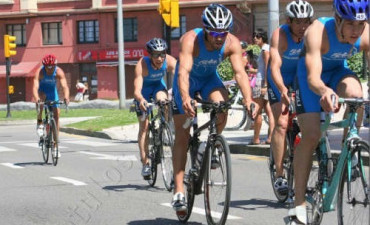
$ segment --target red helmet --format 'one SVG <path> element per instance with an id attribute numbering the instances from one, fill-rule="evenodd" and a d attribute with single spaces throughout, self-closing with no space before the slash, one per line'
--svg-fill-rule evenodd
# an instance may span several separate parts
<path id="1" fill-rule="evenodd" d="M 57 60 L 55 56 L 51 54 L 46 55 L 43 59 L 42 62 L 42 64 L 45 66 L 53 65 L 51 66 L 53 66 L 57 64 Z"/>

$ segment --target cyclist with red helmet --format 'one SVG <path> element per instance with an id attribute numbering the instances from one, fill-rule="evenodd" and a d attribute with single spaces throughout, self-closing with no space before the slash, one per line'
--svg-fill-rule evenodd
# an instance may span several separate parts
<path id="1" fill-rule="evenodd" d="M 336 96 L 337 101 L 339 97 L 363 97 L 361 84 L 355 73 L 349 69 L 347 62 L 348 58 L 359 51 L 363 51 L 370 56 L 369 52 L 370 48 L 369 43 L 369 25 L 367 21 L 369 18 L 369 4 L 368 0 L 334 0 L 333 4 L 335 11 L 335 17 L 323 17 L 314 21 L 312 25 L 308 27 L 304 36 L 304 48 L 302 56 L 299 60 L 297 69 L 298 87 L 296 94 L 296 103 L 299 122 L 302 134 L 302 138 L 295 152 L 294 161 L 295 203 L 295 208 L 289 210 L 289 216 L 294 220 L 293 224 L 307 224 L 305 201 L 305 196 L 308 179 L 312 163 L 312 155 L 319 141 L 320 135 L 320 114 L 321 108 L 326 112 L 331 112 L 338 108 L 338 102 L 333 106 L 331 99 L 332 95 Z M 362 122 L 362 118 L 358 118 L 358 122 Z"/>
<path id="2" fill-rule="evenodd" d="M 57 88 L 57 81 L 58 79 L 63 90 L 65 104 L 69 104 L 69 90 L 66 79 L 65 74 L 63 70 L 57 66 L 57 60 L 55 56 L 51 54 L 47 54 L 42 60 L 42 68 L 38 69 L 35 75 L 33 85 L 33 96 L 35 101 L 38 102 L 47 100 L 50 101 L 58 101 L 59 99 Z M 54 116 L 58 129 L 59 133 L 59 118 L 60 110 L 57 104 L 54 108 Z M 43 105 L 40 105 L 40 112 L 37 116 L 37 129 L 42 121 L 42 113 Z"/>

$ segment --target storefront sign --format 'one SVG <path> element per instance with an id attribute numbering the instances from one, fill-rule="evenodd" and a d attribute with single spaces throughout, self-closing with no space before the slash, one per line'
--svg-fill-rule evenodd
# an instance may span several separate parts
<path id="1" fill-rule="evenodd" d="M 77 57 L 78 61 L 97 61 L 114 60 L 118 60 L 118 50 L 87 50 L 83 51 L 79 51 Z M 138 59 L 146 55 L 148 55 L 145 49 L 143 48 L 129 48 L 124 50 L 125 57 L 125 61 L 126 60 Z"/>

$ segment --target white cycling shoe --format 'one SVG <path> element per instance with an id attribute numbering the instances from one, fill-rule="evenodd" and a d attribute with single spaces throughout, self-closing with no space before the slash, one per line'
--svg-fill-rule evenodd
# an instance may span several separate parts
<path id="1" fill-rule="evenodd" d="M 307 213 L 306 206 L 297 206 L 294 208 L 289 209 L 288 213 L 289 221 L 287 224 L 290 225 L 306 225 L 307 223 Z"/>

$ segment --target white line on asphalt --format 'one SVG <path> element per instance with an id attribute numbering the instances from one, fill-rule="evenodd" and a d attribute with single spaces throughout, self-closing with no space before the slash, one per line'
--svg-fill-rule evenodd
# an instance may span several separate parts
<path id="1" fill-rule="evenodd" d="M 193 213 L 202 214 L 200 215 L 205 215 L 205 209 L 200 208 L 196 207 L 193 207 L 192 212 Z M 233 216 L 229 214 L 227 217 L 228 220 L 238 220 L 243 219 L 243 218 L 235 216 Z M 221 218 L 221 213 L 215 212 L 212 211 L 212 215 L 217 218 Z M 164 206 L 171 207 L 173 206 L 169 203 L 162 203 L 161 205 Z"/>
<path id="2" fill-rule="evenodd" d="M 24 167 L 16 165 L 12 163 L 1 163 L 1 165 L 9 167 L 15 169 L 23 169 Z"/>
<path id="3" fill-rule="evenodd" d="M 63 177 L 49 177 L 56 180 L 59 180 L 65 182 L 70 183 L 76 186 L 80 186 L 87 185 L 86 183 L 79 181 Z"/>
<path id="4" fill-rule="evenodd" d="M 0 147 L 0 152 L 8 152 L 15 151 L 17 150 L 9 148 L 1 146 Z"/>
<path id="5" fill-rule="evenodd" d="M 82 151 L 80 151 L 80 153 L 88 155 L 97 156 L 95 157 L 91 157 L 91 159 L 98 159 L 109 160 L 126 161 L 138 161 L 135 155 L 112 155 L 97 153 Z"/>
<path id="6" fill-rule="evenodd" d="M 83 145 L 85 145 L 93 147 L 98 147 L 109 146 L 113 146 L 118 145 L 117 143 L 101 142 L 90 141 L 84 140 L 77 140 L 73 141 L 64 141 L 67 143 Z"/>
<path id="7" fill-rule="evenodd" d="M 34 142 L 33 143 L 29 143 L 17 144 L 19 145 L 31 147 L 35 148 L 39 148 L 39 147 L 38 143 Z M 64 147 L 64 149 L 68 147 L 60 146 L 61 145 L 57 146 L 60 148 L 58 149 L 63 149 Z"/>

